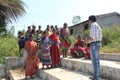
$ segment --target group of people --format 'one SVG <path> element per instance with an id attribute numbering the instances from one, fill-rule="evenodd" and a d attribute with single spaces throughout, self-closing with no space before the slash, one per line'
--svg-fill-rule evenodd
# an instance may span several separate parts
<path id="1" fill-rule="evenodd" d="M 24 48 L 25 48 L 27 52 L 27 56 L 25 66 L 26 78 L 27 80 L 27 76 L 30 76 L 32 79 L 32 76 L 36 73 L 39 66 L 39 63 L 41 60 L 42 64 L 42 68 L 44 69 L 46 65 L 46 68 L 50 68 L 57 67 L 60 61 L 60 53 L 63 52 L 63 57 L 67 57 L 67 52 L 71 44 L 71 39 L 70 41 L 69 35 L 66 29 L 67 29 L 67 23 L 64 23 L 63 28 L 60 30 L 59 30 L 56 25 L 55 27 L 47 25 L 47 26 L 46 30 L 42 31 L 41 28 L 41 27 L 40 25 L 38 30 L 36 30 L 36 26 L 33 25 L 33 26 L 28 26 L 28 30 L 25 33 L 25 34 L 20 31 L 18 33 L 18 37 L 19 41 L 18 42 L 19 46 L 20 56 L 24 55 L 21 53 L 21 49 Z M 39 49 L 41 50 L 39 54 L 40 55 L 39 57 L 36 53 L 38 50 Z M 30 28 L 32 27 L 32 29 Z"/>
<path id="2" fill-rule="evenodd" d="M 67 57 L 67 53 L 69 49 L 70 50 L 71 56 L 79 58 L 82 57 L 88 58 L 90 59 L 91 57 L 92 61 L 94 70 L 94 76 L 91 78 L 94 80 L 98 80 L 99 72 L 99 56 L 100 46 L 100 42 L 102 38 L 102 34 L 100 26 L 96 23 L 96 17 L 94 16 L 90 16 L 89 19 L 90 27 L 91 25 L 90 32 L 90 38 L 87 39 L 86 42 L 83 42 L 83 41 L 80 35 L 78 35 L 78 39 L 74 45 L 73 47 L 70 47 L 72 43 L 70 36 L 67 30 L 67 23 L 65 23 L 63 24 L 63 28 L 59 29 L 58 28 L 57 26 L 51 26 L 47 25 L 47 28 L 43 31 L 41 30 L 41 26 L 37 27 L 40 29 L 36 30 L 36 26 L 32 25 L 34 26 L 28 26 L 28 30 L 25 33 L 25 34 L 20 31 L 19 30 L 18 35 L 19 43 L 18 41 L 20 52 L 20 56 L 22 56 L 21 51 L 22 48 L 25 48 L 27 52 L 27 56 L 25 68 L 26 80 L 28 75 L 29 76 L 32 78 L 34 77 L 32 76 L 36 73 L 39 66 L 39 63 L 41 60 L 42 64 L 42 68 L 44 69 L 46 65 L 46 68 L 50 68 L 57 67 L 59 64 L 60 60 L 60 56 L 62 53 L 63 57 L 63 58 Z M 41 50 L 40 55 L 41 56 L 37 56 L 36 53 L 38 50 L 39 49 Z M 88 46 L 84 47 L 84 43 L 86 43 L 87 45 Z M 32 29 L 30 28 L 32 27 Z"/>

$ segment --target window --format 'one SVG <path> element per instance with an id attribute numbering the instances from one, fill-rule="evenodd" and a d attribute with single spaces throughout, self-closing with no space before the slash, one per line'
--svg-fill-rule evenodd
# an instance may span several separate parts
<path id="1" fill-rule="evenodd" d="M 89 29 L 88 28 L 88 24 L 85 24 L 84 29 L 85 30 Z"/>
<path id="2" fill-rule="evenodd" d="M 70 31 L 70 35 L 74 34 L 73 33 L 73 28 L 71 28 Z"/>

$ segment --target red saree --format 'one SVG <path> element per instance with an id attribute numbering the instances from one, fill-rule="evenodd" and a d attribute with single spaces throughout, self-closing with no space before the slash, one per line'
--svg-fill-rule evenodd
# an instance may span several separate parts
<path id="1" fill-rule="evenodd" d="M 72 56 L 75 57 L 80 56 L 76 54 L 76 51 L 79 52 L 85 53 L 85 49 L 83 47 L 83 41 L 79 40 L 74 44 L 74 47 L 70 48 L 70 51 Z"/>
<path id="2" fill-rule="evenodd" d="M 52 34 L 50 37 L 50 38 L 52 41 L 51 50 L 50 48 L 51 53 L 52 63 L 52 65 L 55 65 L 59 63 L 60 59 L 60 53 L 59 40 L 59 36 L 55 34 Z"/>
<path id="3" fill-rule="evenodd" d="M 34 75 L 37 71 L 37 70 L 39 67 L 39 59 L 36 55 L 36 52 L 38 48 L 37 43 L 34 41 L 29 41 L 31 40 L 27 41 L 25 47 L 27 51 L 27 56 L 26 63 L 25 72 L 25 76 L 30 76 Z"/>

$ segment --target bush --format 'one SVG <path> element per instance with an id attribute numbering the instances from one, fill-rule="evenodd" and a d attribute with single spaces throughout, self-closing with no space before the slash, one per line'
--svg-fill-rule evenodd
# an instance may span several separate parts
<path id="1" fill-rule="evenodd" d="M 77 40 L 77 37 L 76 39 L 75 35 L 71 35 L 73 36 L 70 36 L 70 38 L 72 42 L 72 44 L 71 46 L 72 48 Z"/>
<path id="2" fill-rule="evenodd" d="M 119 38 L 120 36 L 120 25 L 113 25 L 115 26 L 104 28 L 103 31 L 103 37 L 102 42 L 103 46 L 106 46 L 113 42 L 113 40 L 115 40 Z"/>
<path id="3" fill-rule="evenodd" d="M 90 29 L 86 30 L 84 33 L 84 37 L 82 38 L 87 39 L 89 37 Z"/>
<path id="4" fill-rule="evenodd" d="M 11 56 L 18 56 L 19 54 L 18 42 L 16 41 L 18 41 L 17 38 L 13 37 L 4 36 L 0 36 L 0 63 L 3 63 L 4 61 L 4 57 Z"/>
<path id="5" fill-rule="evenodd" d="M 110 43 L 107 45 L 102 47 L 102 52 L 107 53 L 120 53 L 120 36 L 119 38 L 112 40 L 111 43 Z"/>
<path id="6" fill-rule="evenodd" d="M 105 53 L 120 53 L 120 25 L 113 25 L 115 26 L 107 27 L 103 28 L 102 30 L 103 34 L 102 43 L 102 47 L 101 51 Z M 89 37 L 89 30 L 86 30 L 84 33 L 84 39 Z"/>

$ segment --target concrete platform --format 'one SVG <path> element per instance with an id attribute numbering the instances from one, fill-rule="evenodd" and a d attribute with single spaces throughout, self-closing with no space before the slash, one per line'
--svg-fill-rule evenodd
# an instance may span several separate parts
<path id="1" fill-rule="evenodd" d="M 57 68 L 53 69 L 45 70 L 41 70 L 40 69 L 39 74 L 42 79 L 43 80 L 89 80 L 89 76 L 81 74 L 76 72 L 76 73 L 71 71 L 60 68 Z"/>
<path id="2" fill-rule="evenodd" d="M 6 73 L 6 66 L 4 64 L 0 64 L 0 79 L 1 80 L 1 78 L 4 78 Z"/>
<path id="3" fill-rule="evenodd" d="M 9 73 L 10 80 L 24 80 L 25 78 L 25 70 L 21 68 L 18 68 L 14 70 L 10 70 Z M 36 75 L 34 79 L 28 79 L 31 80 L 42 80 L 37 76 Z"/>
<path id="4" fill-rule="evenodd" d="M 8 79 L 2 78 L 0 78 L 0 80 L 6 80 Z"/>
<path id="5" fill-rule="evenodd" d="M 120 61 L 120 54 L 114 53 L 103 53 L 105 54 L 100 54 L 100 58 L 102 59 L 109 60 Z"/>
<path id="6" fill-rule="evenodd" d="M 92 74 L 93 73 L 91 61 L 90 60 L 78 59 L 74 59 L 69 57 L 67 58 L 61 58 L 61 64 L 62 66 L 57 68 L 49 69 L 44 69 L 46 70 L 41 69 L 41 63 L 37 74 L 38 76 L 35 77 L 35 79 L 29 79 L 32 80 L 42 80 L 40 79 L 45 80 L 90 80 L 89 78 Z M 119 74 L 120 72 L 119 73 L 120 69 L 120 63 L 115 61 L 101 60 L 101 72 L 100 70 L 101 77 L 105 77 L 103 78 L 98 79 L 100 80 L 120 80 Z M 25 70 L 20 68 L 16 68 L 18 69 L 12 70 L 9 71 L 10 79 L 11 80 L 24 80 L 25 76 Z"/>
<path id="7" fill-rule="evenodd" d="M 86 74 L 84 74 L 81 72 L 71 70 L 64 68 L 60 67 L 58 68 L 48 69 L 44 70 L 40 69 L 38 72 L 39 75 L 42 80 L 91 80 L 89 79 L 90 75 Z M 100 77 L 100 80 L 108 80 L 106 79 L 101 79 Z"/>
<path id="8" fill-rule="evenodd" d="M 78 59 L 74 59 L 74 58 L 69 57 L 67 58 L 61 58 L 61 63 L 62 67 L 77 71 L 90 74 L 93 74 L 93 69 L 92 65 L 91 60 Z M 100 71 L 100 76 L 108 79 L 109 80 L 120 80 L 120 62 L 118 61 L 113 61 L 105 60 L 101 60 L 100 63 L 101 64 Z"/>

